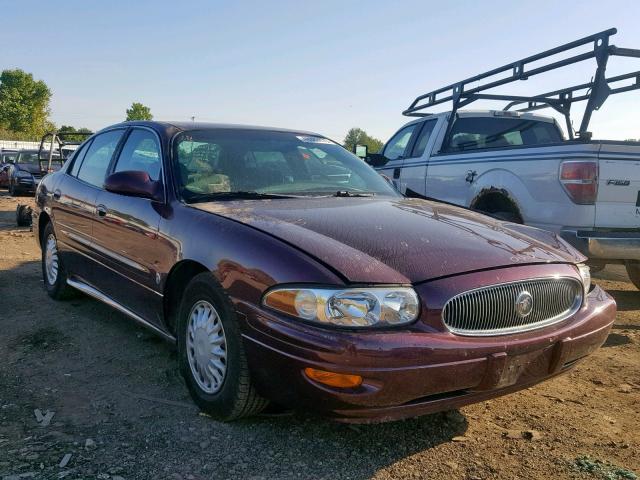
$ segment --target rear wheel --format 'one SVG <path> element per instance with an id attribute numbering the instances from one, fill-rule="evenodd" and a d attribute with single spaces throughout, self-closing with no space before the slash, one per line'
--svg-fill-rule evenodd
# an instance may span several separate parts
<path id="1" fill-rule="evenodd" d="M 626 269 L 629 276 L 632 282 L 636 287 L 636 288 L 640 289 L 640 261 L 634 260 L 636 261 L 628 261 L 626 264 Z"/>
<path id="2" fill-rule="evenodd" d="M 203 273 L 194 277 L 186 288 L 180 307 L 178 322 L 178 358 L 180 370 L 194 401 L 201 409 L 217 419 L 227 421 L 253 415 L 262 411 L 268 404 L 267 400 L 258 395 L 252 383 L 239 329 L 234 309 L 226 294 L 210 273 Z"/>
<path id="3" fill-rule="evenodd" d="M 42 243 L 41 247 L 42 251 L 42 267 L 43 279 L 45 287 L 49 296 L 56 300 L 61 300 L 73 297 L 75 292 L 67 283 L 67 273 L 62 262 L 58 249 L 57 240 L 51 223 L 47 223 L 42 235 Z"/>

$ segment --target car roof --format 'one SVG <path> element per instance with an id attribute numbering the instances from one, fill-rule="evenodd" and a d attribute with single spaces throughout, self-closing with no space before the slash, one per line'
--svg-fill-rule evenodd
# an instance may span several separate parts
<path id="1" fill-rule="evenodd" d="M 157 121 L 131 121 L 123 122 L 107 127 L 103 130 L 119 127 L 142 126 L 160 130 L 174 129 L 179 131 L 198 130 L 230 129 L 237 130 L 254 130 L 281 132 L 323 137 L 325 136 L 314 132 L 302 130 L 287 129 L 276 127 L 249 125 L 222 123 L 184 121 Z"/>

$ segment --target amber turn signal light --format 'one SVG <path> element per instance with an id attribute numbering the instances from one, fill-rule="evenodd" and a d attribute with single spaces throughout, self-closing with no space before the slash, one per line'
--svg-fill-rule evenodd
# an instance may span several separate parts
<path id="1" fill-rule="evenodd" d="M 332 387 L 347 388 L 354 388 L 360 386 L 363 380 L 361 376 L 357 375 L 345 374 L 336 373 L 312 368 L 305 368 L 304 371 L 307 377 L 315 381 Z"/>

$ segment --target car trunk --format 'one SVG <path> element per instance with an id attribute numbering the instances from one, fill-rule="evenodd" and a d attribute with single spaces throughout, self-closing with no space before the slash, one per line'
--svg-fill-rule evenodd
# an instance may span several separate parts
<path id="1" fill-rule="evenodd" d="M 634 142 L 603 142 L 600 149 L 599 158 L 598 193 L 595 211 L 595 225 L 599 228 L 618 228 L 623 229 L 640 228 L 640 143 Z"/>

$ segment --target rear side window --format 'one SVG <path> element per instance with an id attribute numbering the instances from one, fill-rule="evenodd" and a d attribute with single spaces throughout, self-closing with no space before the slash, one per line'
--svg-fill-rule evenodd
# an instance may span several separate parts
<path id="1" fill-rule="evenodd" d="M 402 129 L 391 138 L 384 149 L 383 155 L 390 160 L 395 160 L 406 156 L 405 153 L 410 142 L 412 136 L 418 124 L 412 124 Z"/>
<path id="2" fill-rule="evenodd" d="M 411 157 L 421 157 L 431 137 L 434 128 L 436 123 L 436 120 L 425 121 L 422 127 L 414 145 Z"/>
<path id="3" fill-rule="evenodd" d="M 561 142 L 563 139 L 559 130 L 554 123 L 518 118 L 470 117 L 463 117 L 456 120 L 453 126 L 447 151 L 462 151 L 519 146 L 537 145 Z"/>
<path id="4" fill-rule="evenodd" d="M 69 171 L 69 175 L 76 176 L 81 165 L 85 155 L 88 149 L 92 142 L 93 141 L 89 141 L 78 150 L 74 153 L 72 161 L 73 162 Z"/>
<path id="5" fill-rule="evenodd" d="M 128 137 L 116 164 L 115 172 L 130 171 L 142 171 L 147 172 L 152 180 L 158 180 L 160 175 L 161 168 L 160 147 L 155 134 L 149 131 L 140 129 L 134 129 Z"/>
<path id="6" fill-rule="evenodd" d="M 77 178 L 97 187 L 102 188 L 104 184 L 105 176 L 112 157 L 123 134 L 124 130 L 113 130 L 96 136 L 88 149 L 78 173 Z"/>

